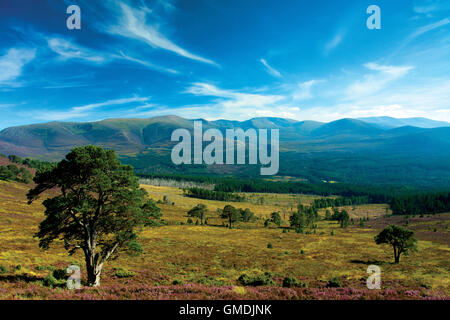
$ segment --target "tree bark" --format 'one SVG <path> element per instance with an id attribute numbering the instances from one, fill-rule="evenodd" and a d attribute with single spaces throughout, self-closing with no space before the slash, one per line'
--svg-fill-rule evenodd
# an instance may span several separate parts
<path id="1" fill-rule="evenodd" d="M 87 252 L 85 253 L 86 257 L 85 256 L 86 260 L 87 282 L 87 286 L 95 287 L 100 286 L 100 282 L 101 276 L 102 267 L 101 265 L 97 265 L 97 260 L 95 257 L 95 253 L 91 252 Z"/>

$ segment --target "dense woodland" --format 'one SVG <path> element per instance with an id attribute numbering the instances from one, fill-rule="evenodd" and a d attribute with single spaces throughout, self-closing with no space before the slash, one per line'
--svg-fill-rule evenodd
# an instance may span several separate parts
<path id="1" fill-rule="evenodd" d="M 423 194 L 407 195 L 393 198 L 390 204 L 393 214 L 398 215 L 409 215 L 432 214 L 447 212 L 450 212 L 450 192 L 443 192 L 441 193 L 431 193 Z"/>

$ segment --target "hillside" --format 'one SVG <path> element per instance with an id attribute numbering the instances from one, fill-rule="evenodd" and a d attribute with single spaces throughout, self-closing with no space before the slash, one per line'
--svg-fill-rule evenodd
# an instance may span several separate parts
<path id="1" fill-rule="evenodd" d="M 442 127 L 445 123 L 427 119 L 396 119 L 387 117 L 359 119 L 342 119 L 328 123 L 265 117 L 241 121 L 222 120 L 212 121 L 203 120 L 203 129 L 216 128 L 225 134 L 225 130 L 230 128 L 255 129 L 280 129 L 280 168 L 279 175 L 293 176 L 314 182 L 324 180 L 360 183 L 413 185 L 423 187 L 450 187 L 450 126 Z M 170 151 L 174 143 L 170 142 L 171 133 L 177 128 L 185 128 L 192 132 L 194 120 L 185 119 L 177 116 L 162 116 L 146 119 L 111 119 L 95 122 L 78 123 L 70 122 L 53 122 L 8 128 L 0 131 L 0 153 L 27 156 L 44 160 L 59 160 L 74 146 L 92 144 L 115 149 L 123 161 L 133 165 L 138 172 L 237 175 L 251 177 L 259 174 L 259 166 L 252 165 L 240 166 L 172 165 L 170 158 Z M 402 125 L 410 123 L 417 125 Z"/>
<path id="2" fill-rule="evenodd" d="M 345 208 L 356 222 L 343 230 L 336 221 L 319 220 L 315 231 L 301 234 L 288 229 L 292 203 L 309 204 L 314 197 L 301 195 L 253 194 L 247 196 L 264 197 L 264 205 L 252 202 L 232 203 L 235 207 L 250 208 L 259 219 L 249 223 L 238 222 L 233 230 L 222 226 L 224 221 L 218 217 L 216 210 L 230 203 L 186 198 L 179 188 L 143 186 L 153 199 L 161 201 L 166 195 L 174 204 L 160 204 L 167 225 L 157 228 L 145 227 L 140 237 L 143 253 L 137 257 L 122 255 L 105 265 L 101 288 L 82 287 L 79 291 L 47 286 L 44 280 L 54 269 L 65 269 L 69 265 L 84 265 L 83 255 L 79 252 L 70 257 L 64 249 L 62 241 L 58 241 L 47 251 L 42 251 L 33 235 L 44 217 L 44 208 L 40 200 L 27 206 L 26 194 L 30 185 L 0 181 L 0 299 L 212 299 L 440 299 L 448 299 L 450 283 L 448 275 L 449 263 L 447 258 L 449 242 L 448 213 L 430 216 L 410 218 L 408 227 L 417 233 L 419 251 L 403 257 L 400 264 L 393 264 L 391 247 L 375 245 L 373 238 L 387 224 L 405 224 L 405 218 L 398 216 L 384 217 L 386 205 L 368 205 Z M 367 266 L 374 263 L 383 267 L 382 290 L 368 290 L 366 286 Z M 208 206 L 208 225 L 187 224 L 187 211 L 200 202 Z M 239 279 L 242 274 L 255 275 L 268 272 L 273 282 L 263 286 L 242 284 Z M 283 221 L 280 227 L 272 223 L 265 227 L 264 221 L 274 210 L 280 210 Z M 282 287 L 285 276 L 294 277 L 306 285 L 290 288 Z M 334 278 L 340 281 L 342 288 L 329 287 L 327 283 Z M 358 222 L 367 218 L 366 226 Z"/>

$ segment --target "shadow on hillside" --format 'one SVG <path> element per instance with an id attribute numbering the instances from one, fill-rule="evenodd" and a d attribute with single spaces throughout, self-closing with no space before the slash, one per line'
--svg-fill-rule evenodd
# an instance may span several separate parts
<path id="1" fill-rule="evenodd" d="M 358 264 L 371 265 L 380 265 L 391 264 L 391 263 L 384 261 L 374 260 L 376 259 L 370 260 L 370 259 L 365 261 L 363 260 L 358 259 L 354 259 L 349 261 L 352 263 Z"/>
<path id="2" fill-rule="evenodd" d="M 41 281 L 44 279 L 41 277 L 32 276 L 24 274 L 20 274 L 22 275 L 0 275 L 0 282 L 28 282 L 26 283 Z"/>

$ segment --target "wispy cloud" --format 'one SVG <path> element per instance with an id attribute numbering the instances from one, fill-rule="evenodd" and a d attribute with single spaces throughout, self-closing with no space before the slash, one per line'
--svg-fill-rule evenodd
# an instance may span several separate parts
<path id="1" fill-rule="evenodd" d="M 416 38 L 417 37 L 432 30 L 442 27 L 448 24 L 450 24 L 450 18 L 447 17 L 439 21 L 432 23 L 429 24 L 419 28 L 410 36 L 410 39 Z"/>
<path id="2" fill-rule="evenodd" d="M 325 54 L 327 54 L 339 45 L 343 40 L 345 36 L 345 32 L 339 31 L 341 32 L 336 33 L 333 38 L 326 42 L 324 47 L 325 49 Z"/>
<path id="3" fill-rule="evenodd" d="M 91 49 L 81 45 L 70 39 L 61 39 L 63 38 L 52 36 L 54 37 L 47 37 L 46 40 L 50 49 L 57 54 L 64 61 L 74 59 L 87 63 L 97 64 L 101 65 L 107 63 L 118 60 L 124 60 L 139 64 L 156 71 L 164 72 L 174 74 L 179 74 L 176 70 L 156 65 L 147 61 L 132 57 L 121 51 L 117 54 L 106 51 Z"/>
<path id="4" fill-rule="evenodd" d="M 0 56 L 0 84 L 5 85 L 17 85 L 12 82 L 18 78 L 22 75 L 23 67 L 28 63 L 34 59 L 36 55 L 36 49 L 24 49 L 12 48 L 7 51 L 5 55 Z"/>
<path id="5" fill-rule="evenodd" d="M 220 101 L 218 101 L 221 106 L 227 108 L 235 108 L 248 107 L 259 108 L 269 106 L 283 99 L 285 97 L 278 95 L 267 95 L 250 93 L 246 93 L 238 92 L 231 90 L 226 90 L 218 88 L 216 86 L 206 83 L 193 83 L 192 86 L 187 89 L 186 92 L 196 95 L 205 96 L 212 96 L 222 98 Z"/>
<path id="6" fill-rule="evenodd" d="M 318 84 L 322 82 L 324 82 L 324 80 L 312 80 L 301 83 L 299 83 L 293 93 L 292 98 L 295 100 L 304 100 L 311 99 L 313 96 L 311 91 L 313 86 Z"/>
<path id="7" fill-rule="evenodd" d="M 150 99 L 147 97 L 133 97 L 129 98 L 125 98 L 119 99 L 109 100 L 102 102 L 73 107 L 66 111 L 41 111 L 32 115 L 36 118 L 51 121 L 64 120 L 76 118 L 80 118 L 88 116 L 93 109 L 109 106 L 120 105 L 125 105 L 133 103 L 140 102 L 148 101 Z"/>
<path id="8" fill-rule="evenodd" d="M 47 40 L 49 48 L 56 53 L 63 59 L 77 59 L 84 60 L 89 62 L 98 63 L 104 63 L 110 58 L 101 53 L 87 48 L 76 44 L 68 40 L 60 38 L 52 37 Z"/>
<path id="9" fill-rule="evenodd" d="M 219 88 L 214 85 L 207 83 L 194 83 L 184 92 L 199 96 L 208 96 L 216 98 L 204 105 L 191 106 L 191 108 L 201 108 L 196 110 L 204 114 L 208 114 L 208 119 L 215 119 L 222 118 L 244 120 L 249 118 L 249 115 L 255 116 L 294 117 L 293 111 L 297 111 L 292 106 L 286 103 L 286 96 L 282 95 L 265 94 L 257 93 L 250 93 L 241 91 L 223 89 Z"/>
<path id="10" fill-rule="evenodd" d="M 390 83 L 397 79 L 402 77 L 414 68 L 411 66 L 397 66 L 381 65 L 373 62 L 364 65 L 367 69 L 378 72 L 374 74 L 372 73 L 364 75 L 362 80 L 359 80 L 353 83 L 347 88 L 346 92 L 349 99 L 355 99 L 372 94 L 376 93 L 387 86 Z"/>
<path id="11" fill-rule="evenodd" d="M 268 64 L 266 60 L 262 58 L 261 57 L 260 62 L 266 67 L 266 71 L 271 75 L 278 78 L 281 78 L 282 76 L 280 72 Z"/>
<path id="12" fill-rule="evenodd" d="M 137 63 L 147 67 L 151 69 L 165 72 L 175 74 L 179 74 L 179 72 L 177 70 L 169 68 L 158 66 L 147 61 L 146 61 L 131 57 L 120 51 L 120 55 L 123 59 Z"/>
<path id="13" fill-rule="evenodd" d="M 147 24 L 146 18 L 147 14 L 152 11 L 145 7 L 139 9 L 137 8 L 132 8 L 124 3 L 120 3 L 120 16 L 119 20 L 116 24 L 106 27 L 106 31 L 114 35 L 118 35 L 129 38 L 145 42 L 152 47 L 155 48 L 169 51 L 186 58 L 197 61 L 213 65 L 218 65 L 213 61 L 191 53 L 172 42 L 159 31 L 156 25 Z"/>

